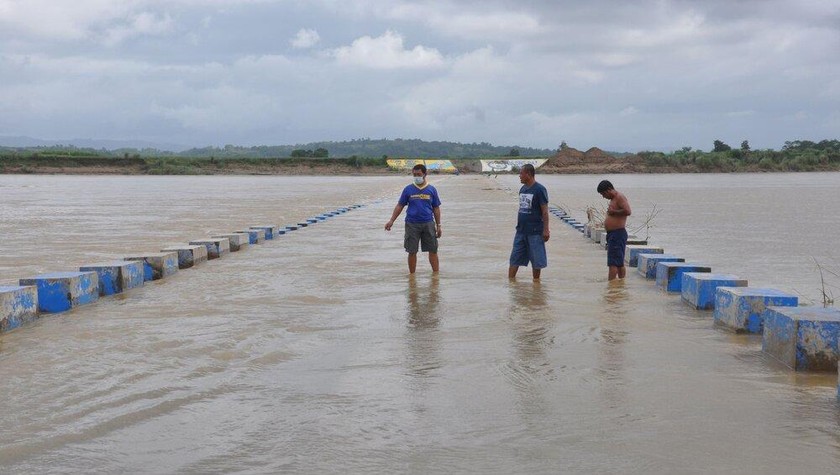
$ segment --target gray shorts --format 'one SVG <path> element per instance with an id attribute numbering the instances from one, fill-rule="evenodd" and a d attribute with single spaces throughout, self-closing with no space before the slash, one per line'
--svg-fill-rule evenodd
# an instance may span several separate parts
<path id="1" fill-rule="evenodd" d="M 414 254 L 418 252 L 418 243 L 421 247 L 423 252 L 437 253 L 438 247 L 438 241 L 436 235 L 436 229 L 434 221 L 424 223 L 405 223 L 405 227 L 404 246 L 407 253 Z"/>

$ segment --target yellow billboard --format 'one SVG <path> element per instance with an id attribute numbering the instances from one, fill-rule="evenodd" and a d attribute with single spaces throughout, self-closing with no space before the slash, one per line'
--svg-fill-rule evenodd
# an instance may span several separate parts
<path id="1" fill-rule="evenodd" d="M 433 171 L 449 173 L 455 173 L 457 170 L 450 160 L 438 159 L 387 159 L 388 166 L 394 170 L 407 171 L 411 170 L 414 166 L 420 164 L 425 165 L 428 171 Z"/>

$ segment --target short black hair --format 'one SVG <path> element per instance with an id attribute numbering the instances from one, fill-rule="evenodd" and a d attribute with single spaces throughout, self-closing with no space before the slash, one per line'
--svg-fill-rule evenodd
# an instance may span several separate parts
<path id="1" fill-rule="evenodd" d="M 418 170 L 419 170 L 422 172 L 424 176 L 427 174 L 427 169 L 425 165 L 421 164 L 417 164 L 412 168 L 412 172 Z"/>
<path id="2" fill-rule="evenodd" d="M 607 180 L 603 180 L 598 184 L 597 188 L 597 192 L 600 194 L 605 192 L 609 190 L 613 190 L 614 188 L 613 184 L 609 181 Z"/>
<path id="3" fill-rule="evenodd" d="M 535 176 L 535 168 L 533 164 L 527 163 L 523 165 L 522 166 L 522 170 L 526 172 L 532 176 Z"/>

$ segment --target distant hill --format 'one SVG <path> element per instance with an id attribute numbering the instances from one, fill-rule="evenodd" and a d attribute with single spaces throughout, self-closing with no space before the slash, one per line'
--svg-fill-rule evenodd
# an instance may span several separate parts
<path id="1" fill-rule="evenodd" d="M 48 147 L 52 148 L 71 147 L 101 151 L 128 150 L 153 150 L 157 152 L 179 152 L 188 149 L 190 146 L 139 140 L 113 140 L 77 138 L 66 140 L 53 140 L 41 139 L 24 136 L 0 136 L 0 148 L 25 148 Z"/>
<path id="2" fill-rule="evenodd" d="M 556 154 L 557 150 L 508 145 L 498 146 L 485 142 L 477 143 L 463 143 L 444 141 L 428 141 L 417 139 L 372 139 L 366 138 L 347 141 L 328 141 L 289 145 L 265 145 L 248 147 L 235 145 L 189 148 L 183 145 L 158 143 L 136 140 L 101 140 L 93 139 L 47 140 L 18 136 L 0 136 L 0 150 L 38 153 L 68 151 L 75 155 L 162 157 L 167 156 L 213 158 L 280 158 L 293 156 L 293 151 L 307 151 L 326 150 L 330 158 L 364 157 L 375 158 L 389 157 L 398 158 L 485 158 L 509 156 L 513 152 L 522 157 L 548 157 Z M 604 152 L 615 157 L 623 157 L 631 154 L 616 152 Z"/>
<path id="3" fill-rule="evenodd" d="M 341 158 L 354 156 L 379 158 L 383 156 L 395 157 L 430 158 L 468 158 L 508 156 L 512 150 L 517 150 L 520 156 L 547 156 L 553 154 L 555 150 L 515 146 L 495 146 L 487 142 L 467 144 L 443 141 L 426 141 L 418 139 L 358 139 L 347 141 L 314 142 L 305 144 L 245 147 L 228 145 L 222 148 L 215 147 L 195 148 L 181 152 L 177 155 L 184 156 L 206 157 L 213 156 L 218 158 L 235 157 L 259 157 L 266 158 L 291 156 L 294 150 L 309 150 L 326 149 L 331 157 Z"/>

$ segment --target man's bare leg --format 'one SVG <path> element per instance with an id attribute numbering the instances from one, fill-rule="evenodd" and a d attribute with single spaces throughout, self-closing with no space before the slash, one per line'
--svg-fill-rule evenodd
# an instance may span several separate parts
<path id="1" fill-rule="evenodd" d="M 541 273 L 541 269 L 534 268 L 532 269 L 533 279 L 535 280 L 539 280 L 540 278 Z"/>
<path id="2" fill-rule="evenodd" d="M 513 279 L 515 278 L 519 268 L 519 266 L 510 266 L 509 269 L 508 275 L 509 279 Z"/>
<path id="3" fill-rule="evenodd" d="M 414 274 L 416 270 L 417 258 L 417 254 L 415 253 L 409 253 L 408 256 L 408 264 L 409 272 L 410 274 Z"/>
<path id="4" fill-rule="evenodd" d="M 439 272 L 439 263 L 438 254 L 436 253 L 431 253 L 430 251 L 429 256 L 429 262 L 432 268 L 432 271 L 436 273 Z"/>
<path id="5" fill-rule="evenodd" d="M 625 278 L 626 274 L 626 266 L 620 266 L 622 267 L 618 267 L 618 278 L 623 279 Z"/>
<path id="6" fill-rule="evenodd" d="M 615 266 L 609 266 L 608 279 L 609 280 L 613 280 L 617 278 L 619 272 L 619 268 Z"/>

